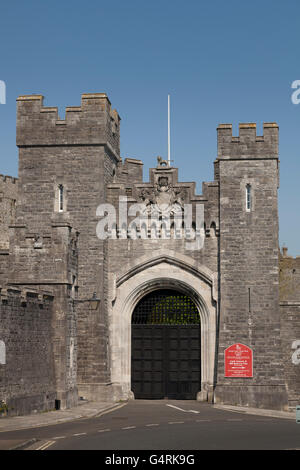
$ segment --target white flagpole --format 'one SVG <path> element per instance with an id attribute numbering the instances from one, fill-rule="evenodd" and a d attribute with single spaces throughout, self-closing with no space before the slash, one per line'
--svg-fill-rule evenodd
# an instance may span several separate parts
<path id="1" fill-rule="evenodd" d="M 171 163 L 170 148 L 170 95 L 168 95 L 168 163 L 169 167 Z"/>

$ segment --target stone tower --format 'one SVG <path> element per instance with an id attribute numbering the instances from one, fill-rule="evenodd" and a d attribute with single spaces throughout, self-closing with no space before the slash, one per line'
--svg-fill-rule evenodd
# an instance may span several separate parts
<path id="1" fill-rule="evenodd" d="M 19 198 L 17 213 L 17 224 L 25 224 L 42 240 L 53 226 L 80 231 L 78 246 L 78 273 L 73 270 L 67 282 L 67 287 L 70 297 L 74 302 L 77 314 L 76 329 L 73 333 L 73 348 L 77 349 L 77 385 L 80 393 L 90 398 L 100 395 L 104 398 L 109 380 L 107 349 L 107 319 L 105 313 L 105 289 L 106 263 L 104 242 L 98 239 L 95 232 L 97 206 L 106 200 L 106 185 L 112 181 L 120 158 L 119 135 L 120 118 L 117 112 L 111 109 L 110 101 L 104 93 L 82 95 L 81 107 L 66 107 L 65 120 L 59 119 L 57 107 L 43 107 L 43 97 L 39 95 L 22 96 L 17 99 L 17 144 L 19 148 Z M 59 277 L 62 268 L 59 256 L 52 252 L 53 269 Z M 91 310 L 89 301 L 95 292 L 101 303 L 96 310 Z M 62 372 L 58 366 L 58 377 Z"/>
<path id="2" fill-rule="evenodd" d="M 270 408 L 280 407 L 287 403 L 283 366 L 280 347 L 279 280 L 278 255 L 279 257 L 277 191 L 279 182 L 278 139 L 278 126 L 273 123 L 265 123 L 263 127 L 264 132 L 262 137 L 256 136 L 256 124 L 240 124 L 238 137 L 232 137 L 232 125 L 222 123 L 218 128 L 218 156 L 215 165 L 220 191 L 220 235 L 219 258 L 220 300 L 219 335 L 217 381 L 215 392 L 215 402 L 247 404 L 251 406 Z M 254 378 L 224 378 L 224 349 L 237 341 L 243 343 L 254 349 Z"/>

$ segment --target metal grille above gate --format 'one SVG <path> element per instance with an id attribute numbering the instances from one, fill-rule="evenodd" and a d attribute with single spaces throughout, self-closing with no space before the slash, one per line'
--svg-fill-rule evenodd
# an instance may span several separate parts
<path id="1" fill-rule="evenodd" d="M 193 301 L 187 296 L 174 290 L 159 290 L 147 295 L 139 302 L 133 313 L 132 320 L 132 349 L 131 372 L 132 390 L 136 398 L 153 399 L 169 398 L 178 399 L 195 399 L 201 384 L 200 359 L 200 320 L 198 311 Z"/>

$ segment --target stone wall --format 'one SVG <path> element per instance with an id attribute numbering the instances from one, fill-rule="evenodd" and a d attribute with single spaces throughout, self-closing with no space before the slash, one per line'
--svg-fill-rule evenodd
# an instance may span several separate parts
<path id="1" fill-rule="evenodd" d="M 47 227 L 49 232 L 33 232 L 25 225 L 17 225 L 11 226 L 9 265 L 6 282 L 8 286 L 12 286 L 22 289 L 34 289 L 38 291 L 45 289 L 54 296 L 52 309 L 51 328 L 52 328 L 50 341 L 52 341 L 53 347 L 52 353 L 54 362 L 55 386 L 55 397 L 61 408 L 67 408 L 77 404 L 77 326 L 76 309 L 78 268 L 77 263 L 78 253 L 77 249 L 78 233 L 73 231 L 68 223 L 58 222 L 52 222 L 51 227 Z"/>
<path id="2" fill-rule="evenodd" d="M 17 415 L 28 414 L 34 411 L 44 411 L 54 409 L 56 396 L 55 385 L 52 321 L 53 309 L 53 299 L 51 295 L 29 291 L 20 291 L 16 289 L 2 289 L 0 297 L 0 342 L 2 342 L 2 354 L 0 354 L 0 397 L 2 413 L 7 409 L 9 415 Z"/>
<path id="3" fill-rule="evenodd" d="M 9 226 L 15 222 L 15 217 L 17 197 L 18 187 L 18 182 L 17 178 L 9 177 L 11 176 L 0 175 L 0 251 L 3 250 L 8 249 L 9 245 Z"/>
<path id="4" fill-rule="evenodd" d="M 295 258 L 288 256 L 287 248 L 283 248 L 282 254 L 280 254 L 280 303 L 281 325 L 281 342 L 286 381 L 288 391 L 289 405 L 293 410 L 300 402 L 300 257 Z"/>
<path id="5" fill-rule="evenodd" d="M 116 225 L 117 231 L 116 240 L 109 239 L 109 272 L 116 274 L 126 266 L 130 269 L 137 259 L 153 255 L 159 250 L 164 249 L 175 254 L 180 253 L 190 257 L 191 261 L 195 263 L 195 267 L 208 267 L 212 272 L 217 272 L 218 268 L 219 207 L 218 202 L 219 189 L 218 182 L 203 183 L 203 195 L 195 195 L 195 183 L 178 181 L 178 168 L 150 168 L 149 182 L 144 182 L 140 179 L 134 182 L 130 170 L 135 167 L 141 167 L 139 161 L 130 160 L 130 164 L 125 160 L 124 165 L 125 170 L 130 172 L 126 180 L 119 164 L 119 172 L 122 178 L 107 186 L 107 201 L 116 208 Z M 171 188 L 165 193 L 170 195 L 174 189 L 178 196 L 169 195 L 170 207 L 178 202 L 184 209 L 184 204 L 191 205 L 193 213 L 193 221 L 195 221 L 196 208 L 198 204 L 204 206 L 204 227 L 205 241 L 202 249 L 193 250 L 188 248 L 188 242 L 183 232 L 181 238 L 176 239 L 172 229 L 168 239 L 160 238 L 161 234 L 157 233 L 157 239 L 154 239 L 149 229 L 147 238 L 140 238 L 139 234 L 137 239 L 133 239 L 127 230 L 129 225 L 139 213 L 128 217 L 128 225 L 125 229 L 126 234 L 122 234 L 122 226 L 120 226 L 119 209 L 119 197 L 127 197 L 128 213 L 131 206 L 138 203 L 149 204 L 155 204 L 160 194 L 155 195 L 157 180 L 162 177 L 166 177 Z M 151 216 L 148 215 L 148 226 L 150 227 Z"/>
<path id="6" fill-rule="evenodd" d="M 279 277 L 280 281 L 279 289 L 280 297 L 280 301 L 300 301 L 300 255 L 295 258 L 288 255 L 288 248 L 284 247 L 283 246 L 282 251 L 279 256 L 279 267 L 280 273 Z"/>

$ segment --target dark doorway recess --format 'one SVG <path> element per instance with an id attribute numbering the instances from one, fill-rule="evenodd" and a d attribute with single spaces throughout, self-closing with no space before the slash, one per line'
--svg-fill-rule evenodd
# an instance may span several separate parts
<path id="1" fill-rule="evenodd" d="M 200 320 L 198 310 L 191 298 L 175 290 L 165 289 L 155 291 L 145 296 L 138 304 L 133 312 L 132 320 L 131 379 L 132 390 L 136 398 L 145 399 L 196 399 L 197 392 L 201 390 L 201 368 Z"/>

